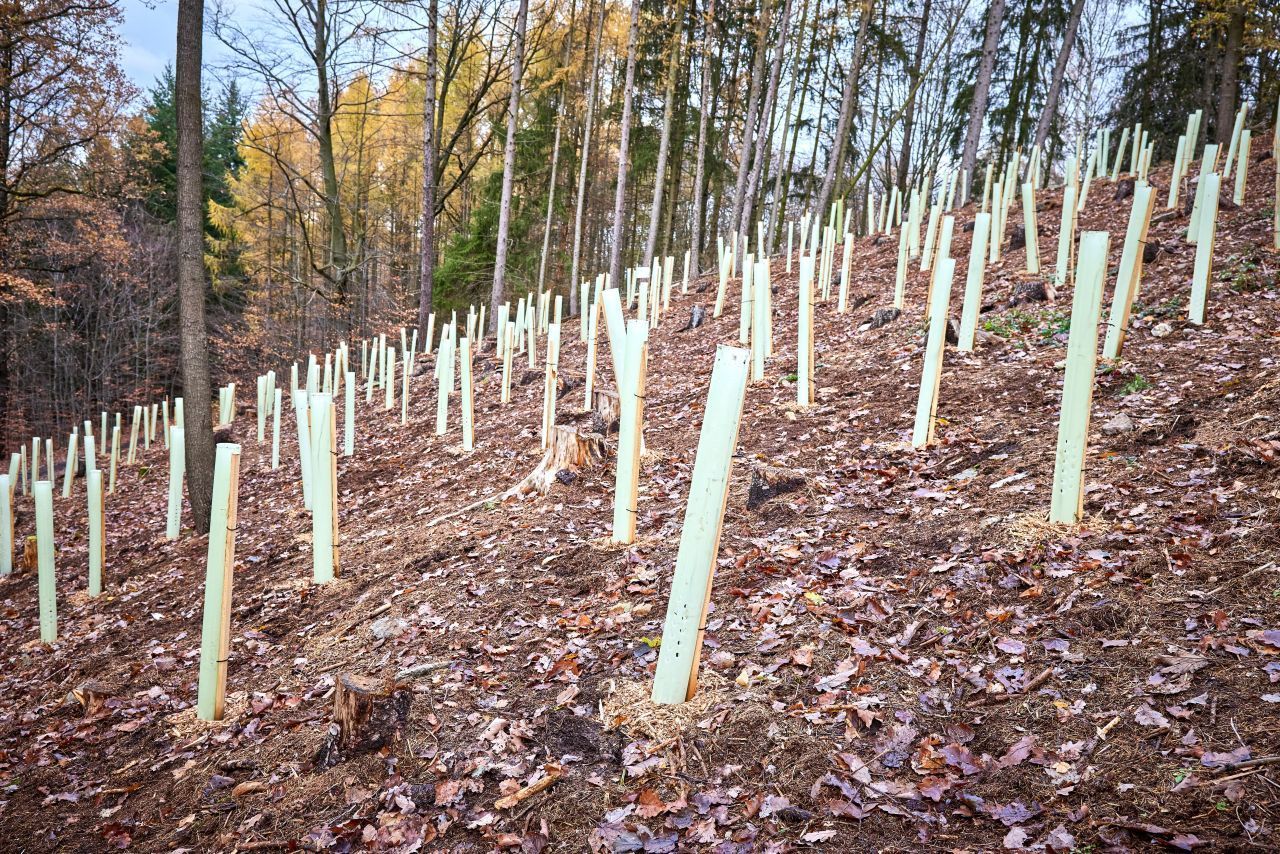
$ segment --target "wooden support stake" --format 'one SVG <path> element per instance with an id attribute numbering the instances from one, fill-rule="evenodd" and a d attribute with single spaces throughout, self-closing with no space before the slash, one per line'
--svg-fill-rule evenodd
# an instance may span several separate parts
<path id="1" fill-rule="evenodd" d="M 88 596 L 93 597 L 100 596 L 102 588 L 102 570 L 104 563 L 104 522 L 103 473 L 100 469 L 94 468 L 86 472 L 87 494 L 88 552 Z"/>
<path id="2" fill-rule="evenodd" d="M 38 565 L 38 587 L 40 639 L 44 644 L 53 644 L 57 639 L 57 617 L 53 501 L 53 482 L 46 480 L 36 481 L 33 487 L 36 519 L 36 530 Z"/>
<path id="3" fill-rule="evenodd" d="M 1155 190 L 1149 185 L 1144 183 L 1135 185 L 1134 195 L 1116 281 L 1103 350 L 1103 358 L 1110 360 L 1118 359 L 1122 349 L 1132 306 L 1139 290 L 1143 268 L 1143 251 L 1146 243 L 1148 229 L 1155 202 Z"/>
<path id="4" fill-rule="evenodd" d="M 646 386 L 648 324 L 642 319 L 629 321 L 626 342 L 626 354 L 623 371 L 623 381 L 619 386 L 620 414 L 613 521 L 613 539 L 615 543 L 630 544 L 635 540 L 638 498 L 638 485 L 644 414 L 644 398 Z"/>
<path id="5" fill-rule="evenodd" d="M 175 426 L 170 428 L 169 483 L 166 523 L 166 539 L 177 540 L 180 531 L 183 489 L 183 481 L 185 470 L 185 429 Z"/>
<path id="6" fill-rule="evenodd" d="M 197 704 L 197 714 L 200 720 L 213 721 L 222 719 L 224 711 L 236 537 L 240 448 L 237 444 L 219 443 L 216 448 L 210 529 L 206 567 Z"/>
<path id="7" fill-rule="evenodd" d="M 951 289 L 955 267 L 954 259 L 944 258 L 939 261 L 930 289 L 930 308 L 926 347 L 912 440 L 913 447 L 920 448 L 930 443 L 933 439 L 942 368 Z"/>
<path id="8" fill-rule="evenodd" d="M 1209 284 L 1212 269 L 1221 178 L 1215 171 L 1201 177 L 1204 191 L 1200 213 L 1198 237 L 1196 241 L 1196 254 L 1194 262 L 1192 287 L 1188 315 L 1188 322 L 1198 325 L 1203 324 Z"/>
<path id="9" fill-rule="evenodd" d="M 747 378 L 748 354 L 745 350 L 720 345 L 717 349 L 691 480 L 651 698 L 658 704 L 677 704 L 692 698 L 696 692 L 700 654 L 728 492 L 732 458 L 736 447 Z"/>
<path id="10" fill-rule="evenodd" d="M 1097 340 L 1102 294 L 1109 248 L 1109 233 L 1092 231 L 1083 233 L 1081 237 L 1078 268 L 1076 272 L 1051 500 L 1050 522 L 1072 524 L 1080 520 L 1083 508 L 1083 474 L 1097 356 Z"/>
<path id="11" fill-rule="evenodd" d="M 331 396 L 319 394 L 312 399 L 310 431 L 310 442 L 312 453 L 312 517 L 313 581 L 317 584 L 329 583 L 337 574 L 339 565 L 338 554 L 339 545 L 336 470 L 336 420 L 335 409 Z"/>

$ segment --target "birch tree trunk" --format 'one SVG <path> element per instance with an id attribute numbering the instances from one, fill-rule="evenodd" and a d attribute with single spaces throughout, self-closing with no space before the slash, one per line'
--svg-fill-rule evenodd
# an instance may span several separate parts
<path id="1" fill-rule="evenodd" d="M 495 329 L 498 310 L 505 300 L 505 269 L 508 245 L 516 152 L 516 137 L 523 64 L 523 56 L 528 10 L 528 0 L 519 0 L 513 46 L 513 66 L 511 88 L 508 111 L 507 132 L 504 149 L 504 163 L 495 260 L 495 268 L 489 315 L 491 328 Z"/>
<path id="2" fill-rule="evenodd" d="M 683 30 L 680 21 L 683 11 L 683 2 L 677 2 L 674 9 L 675 31 L 670 50 L 664 90 L 664 110 L 647 239 L 644 255 L 644 265 L 651 265 L 657 241 L 661 218 L 663 192 L 665 187 L 667 162 L 669 154 L 671 131 L 674 109 L 674 92 L 680 55 Z"/>
<path id="3" fill-rule="evenodd" d="M 1066 66 L 1072 51 L 1078 30 L 1085 0 L 1073 0 L 1067 25 L 1053 71 L 1044 107 L 1036 127 L 1034 143 L 1037 147 L 1042 147 L 1048 135 L 1050 127 L 1055 116 L 1064 78 Z"/>
<path id="4" fill-rule="evenodd" d="M 874 0 L 863 0 L 858 31 L 843 90 L 840 113 L 826 171 L 813 212 L 815 216 L 822 217 L 830 203 L 837 176 L 843 168 L 844 158 L 853 111 L 857 98 L 857 82 L 865 51 L 870 20 L 873 12 Z"/>
<path id="5" fill-rule="evenodd" d="M 199 535 L 209 532 L 213 473 L 213 442 L 210 406 L 211 392 L 205 313 L 204 249 L 202 173 L 203 131 L 201 72 L 204 13 L 203 0 L 180 0 L 178 10 L 175 85 L 177 148 L 176 204 L 181 368 L 184 395 L 191 413 L 186 420 L 185 465 L 194 527 Z"/>
<path id="6" fill-rule="evenodd" d="M 708 112 L 711 99 L 711 47 L 714 22 L 715 0 L 708 0 L 703 27 L 702 64 L 699 97 L 699 122 L 695 161 L 695 176 L 693 189 L 691 259 L 691 276 L 696 277 L 701 273 L 701 253 L 703 234 L 703 223 L 705 160 L 708 124 Z"/>
<path id="7" fill-rule="evenodd" d="M 1005 0 L 992 0 L 988 13 L 980 61 L 971 104 L 960 169 L 970 175 L 967 188 L 971 195 L 973 171 L 976 165 L 978 145 L 986 113 L 991 79 L 1001 31 Z M 959 203 L 967 203 L 969 199 L 967 194 Z"/>
<path id="8" fill-rule="evenodd" d="M 424 60 L 422 205 L 420 233 L 420 269 L 418 327 L 424 341 L 429 332 L 428 322 L 432 307 L 435 263 L 434 226 L 436 199 L 436 165 L 435 110 L 437 74 L 436 67 L 438 0 L 429 0 L 427 12 L 427 46 Z"/>
<path id="9" fill-rule="evenodd" d="M 622 247 L 626 193 L 626 181 L 629 162 L 629 144 L 639 22 L 639 0 L 632 0 L 629 21 L 626 65 L 622 107 L 620 121 L 620 134 L 618 154 L 618 167 L 612 228 L 612 241 L 609 271 L 612 284 L 620 287 L 622 283 Z"/>
<path id="10" fill-rule="evenodd" d="M 588 91 L 587 107 L 580 156 L 575 213 L 570 283 L 571 289 L 571 314 L 576 302 L 576 295 L 580 272 L 579 269 L 587 177 L 590 158 L 590 148 L 598 90 L 597 82 L 600 45 L 607 7 L 606 2 L 600 2 L 600 17 L 595 32 Z"/>

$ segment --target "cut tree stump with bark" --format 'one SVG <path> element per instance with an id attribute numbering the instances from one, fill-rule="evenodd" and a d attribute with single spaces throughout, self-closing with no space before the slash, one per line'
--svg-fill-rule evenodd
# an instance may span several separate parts
<path id="1" fill-rule="evenodd" d="M 329 736 L 316 754 L 315 762 L 318 767 L 327 768 L 337 764 L 343 757 L 391 747 L 403 740 L 408 724 L 412 694 L 406 689 L 397 687 L 393 682 L 352 674 L 341 674 L 337 677 L 334 698 L 334 721 L 330 728 Z"/>
<path id="2" fill-rule="evenodd" d="M 23 569 L 33 571 L 37 569 L 38 565 L 38 540 L 36 536 L 27 536 L 25 540 L 22 565 Z"/>
<path id="3" fill-rule="evenodd" d="M 596 433 L 581 433 L 573 425 L 556 425 L 552 430 L 548 447 L 538 465 L 522 480 L 503 492 L 486 497 L 428 522 L 427 526 L 432 527 L 446 520 L 490 504 L 500 504 L 508 499 L 536 493 L 545 495 L 556 480 L 559 473 L 566 470 L 572 472 L 588 467 L 606 458 L 606 448 L 604 437 Z"/>

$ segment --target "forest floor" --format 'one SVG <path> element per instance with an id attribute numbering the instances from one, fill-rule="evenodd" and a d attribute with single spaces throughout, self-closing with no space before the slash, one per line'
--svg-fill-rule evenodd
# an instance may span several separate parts
<path id="1" fill-rule="evenodd" d="M 916 451 L 908 443 L 922 363 L 925 277 L 913 262 L 903 316 L 872 330 L 865 322 L 892 299 L 897 240 L 858 241 L 846 315 L 831 301 L 817 306 L 817 406 L 794 406 L 796 280 L 773 258 L 775 352 L 763 382 L 748 387 L 695 702 L 658 716 L 647 701 L 715 346 L 737 341 L 736 280 L 724 316 L 683 332 L 692 305 L 712 306 L 716 282 L 707 276 L 679 294 L 651 338 L 638 542 L 609 545 L 614 465 L 599 463 L 541 497 L 481 506 L 434 527 L 427 521 L 515 484 L 538 462 L 542 371 L 516 372 L 512 405 L 498 404 L 499 373 L 489 346 L 477 357 L 477 450 L 461 453 L 454 409 L 448 436 L 436 438 L 432 356 L 419 357 L 409 424 L 362 399 L 355 457 L 339 457 L 341 578 L 314 587 L 291 415 L 286 412 L 281 469 L 272 472 L 250 408 L 235 422 L 242 457 L 226 721 L 212 726 L 194 719 L 206 538 L 164 539 L 167 452 L 154 444 L 108 502 L 105 595 L 87 598 L 84 497 L 57 501 L 60 642 L 39 645 L 34 571 L 0 580 L 0 810 L 5 850 L 571 850 L 620 851 L 1274 849 L 1280 846 L 1280 429 L 1280 257 L 1269 247 L 1274 163 L 1252 162 L 1246 205 L 1223 204 L 1206 324 L 1185 322 L 1194 249 L 1183 241 L 1184 211 L 1151 226 L 1151 251 L 1122 361 L 1098 373 L 1088 451 L 1084 525 L 1047 523 L 1071 291 L 1010 308 L 1025 252 L 1013 249 L 988 271 L 981 341 L 972 355 L 947 348 L 936 445 Z M 405 738 L 387 749 L 318 764 L 331 725 L 335 678 L 348 673 L 387 679 L 420 664 L 431 668 L 401 684 L 411 698 Z M 1080 227 L 1110 230 L 1112 270 L 1120 255 L 1130 204 L 1110 182 L 1094 183 Z M 560 422 L 581 421 L 584 350 L 575 319 L 565 323 Z M 751 510 L 745 506 L 754 465 L 799 469 L 804 483 Z M 1060 191 L 1041 193 L 1039 246 L 1048 270 L 1056 253 Z M 974 205 L 957 212 L 953 312 L 959 314 Z M 90 678 L 109 688 L 107 700 L 88 714 L 71 692 Z M 507 809 L 495 801 L 549 774 L 551 787 Z M 30 499 L 18 499 L 18 542 L 34 530 Z M 1167 195 L 1168 166 L 1153 175 L 1159 218 Z M 613 377 L 602 340 L 600 377 Z"/>

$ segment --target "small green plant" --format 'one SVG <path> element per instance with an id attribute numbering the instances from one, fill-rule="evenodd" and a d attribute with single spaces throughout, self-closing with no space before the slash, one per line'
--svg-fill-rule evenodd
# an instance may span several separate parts
<path id="1" fill-rule="evenodd" d="M 1131 379 L 1122 386 L 1121 391 L 1121 395 L 1128 395 L 1136 393 L 1152 387 L 1152 383 L 1139 374 L 1135 374 Z"/>
<path id="2" fill-rule="evenodd" d="M 784 378 L 788 382 L 794 383 L 798 381 L 798 374 L 794 373 L 790 373 Z"/>
<path id="3" fill-rule="evenodd" d="M 1059 310 L 1049 310 L 1041 314 L 1041 324 L 1039 331 L 1042 342 L 1047 344 L 1053 341 L 1057 335 L 1065 333 L 1070 329 L 1070 319 L 1068 314 Z"/>

